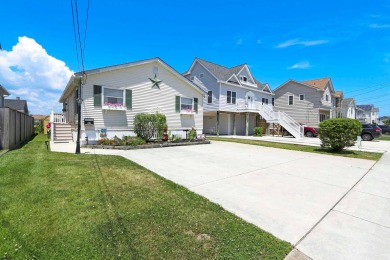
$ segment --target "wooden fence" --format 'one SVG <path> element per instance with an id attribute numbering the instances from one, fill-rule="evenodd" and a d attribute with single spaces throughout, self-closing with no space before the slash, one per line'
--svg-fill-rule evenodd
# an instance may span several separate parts
<path id="1" fill-rule="evenodd" d="M 15 148 L 23 142 L 29 139 L 34 133 L 34 119 L 30 116 L 18 111 L 8 108 L 0 108 L 0 150 L 5 149 L 11 149 Z"/>

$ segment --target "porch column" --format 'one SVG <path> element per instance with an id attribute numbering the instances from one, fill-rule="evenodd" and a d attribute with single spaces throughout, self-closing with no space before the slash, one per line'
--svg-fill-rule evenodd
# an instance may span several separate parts
<path id="1" fill-rule="evenodd" d="M 219 117 L 220 113 L 221 112 L 217 111 L 217 124 L 216 129 L 217 127 L 216 132 L 218 137 L 219 135 L 219 127 L 220 129 L 219 122 Z"/>
<path id="2" fill-rule="evenodd" d="M 246 124 L 245 135 L 248 136 L 249 134 L 249 112 L 246 112 Z"/>
<path id="3" fill-rule="evenodd" d="M 236 115 L 234 112 L 233 117 L 233 135 L 236 135 Z"/>

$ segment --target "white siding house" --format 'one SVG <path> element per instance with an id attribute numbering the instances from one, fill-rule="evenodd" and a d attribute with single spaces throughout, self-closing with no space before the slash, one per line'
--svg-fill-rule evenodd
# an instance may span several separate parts
<path id="1" fill-rule="evenodd" d="M 377 108 L 372 104 L 369 104 L 365 105 L 357 105 L 357 112 L 356 116 L 358 120 L 362 123 L 371 124 L 378 124 L 379 120 L 379 108 Z"/>
<path id="2" fill-rule="evenodd" d="M 115 136 L 133 135 L 133 121 L 136 114 L 141 113 L 162 113 L 167 117 L 168 130 L 175 134 L 185 136 L 184 130 L 195 128 L 198 134 L 202 133 L 203 127 L 203 98 L 207 93 L 196 85 L 184 77 L 159 58 L 100 68 L 86 71 L 86 83 L 81 88 L 82 107 L 81 112 L 81 140 L 88 136 L 89 142 L 99 140 L 101 133 L 106 132 L 108 139 Z M 73 140 L 75 140 L 77 121 L 77 95 L 80 88 L 81 73 L 76 73 L 69 81 L 59 101 L 63 103 L 64 121 L 70 124 L 73 132 Z M 93 124 L 85 124 L 89 119 Z"/>
<path id="3" fill-rule="evenodd" d="M 204 132 L 209 134 L 240 135 L 249 135 L 253 133 L 253 128 L 263 123 L 262 127 L 266 122 L 262 116 L 259 107 L 267 105 L 269 110 L 272 110 L 272 103 L 274 95 L 268 85 L 261 83 L 253 77 L 247 65 L 245 64 L 229 68 L 197 58 L 196 58 L 188 70 L 183 75 L 192 81 L 207 92 L 208 95 L 203 99 L 204 107 Z"/>

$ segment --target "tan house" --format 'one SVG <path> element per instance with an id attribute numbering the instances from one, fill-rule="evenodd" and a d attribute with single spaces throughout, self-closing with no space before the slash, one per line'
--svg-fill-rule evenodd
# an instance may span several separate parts
<path id="1" fill-rule="evenodd" d="M 318 127 L 320 122 L 333 117 L 333 113 L 335 106 L 335 93 L 332 82 L 330 78 L 323 78 L 319 79 L 309 80 L 300 82 L 293 80 L 289 80 L 274 90 L 275 96 L 275 110 L 282 111 L 284 112 L 301 124 L 309 126 Z"/>

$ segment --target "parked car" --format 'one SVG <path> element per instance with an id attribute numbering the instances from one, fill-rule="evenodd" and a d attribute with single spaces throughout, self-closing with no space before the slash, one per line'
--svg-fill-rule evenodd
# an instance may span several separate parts
<path id="1" fill-rule="evenodd" d="M 307 137 L 317 137 L 318 135 L 318 128 L 308 126 L 304 126 L 304 135 Z"/>
<path id="2" fill-rule="evenodd" d="M 382 134 L 382 129 L 375 125 L 365 124 L 364 124 L 362 125 L 362 129 L 361 136 L 362 140 L 366 141 L 370 141 L 381 136 Z"/>
<path id="3" fill-rule="evenodd" d="M 304 135 L 307 137 L 317 137 L 318 135 L 318 128 L 308 126 L 304 126 Z M 286 130 L 283 131 L 283 136 L 291 136 L 291 134 Z"/>
<path id="4" fill-rule="evenodd" d="M 378 125 L 379 129 L 380 127 L 382 131 L 382 134 L 386 135 L 390 135 L 390 125 Z"/>

